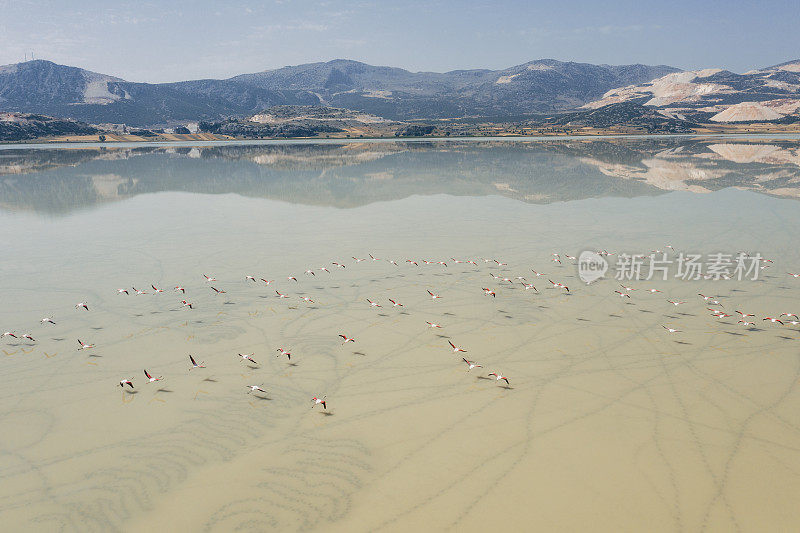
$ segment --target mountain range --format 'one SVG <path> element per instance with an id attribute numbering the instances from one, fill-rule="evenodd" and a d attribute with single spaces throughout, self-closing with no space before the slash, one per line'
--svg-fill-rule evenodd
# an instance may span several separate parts
<path id="1" fill-rule="evenodd" d="M 536 117 L 549 123 L 602 127 L 628 120 L 653 125 L 653 131 L 682 131 L 701 123 L 752 122 L 800 122 L 800 59 L 740 74 L 721 69 L 686 71 L 663 65 L 598 65 L 542 59 L 501 70 L 459 70 L 442 73 L 416 72 L 346 60 L 337 60 L 286 67 L 224 79 L 209 79 L 157 84 L 130 82 L 111 76 L 39 59 L 0 67 L 0 111 L 40 114 L 98 124 L 108 123 L 142 127 L 164 126 L 235 118 L 245 120 L 276 106 L 322 106 L 347 109 L 395 121 L 480 118 L 510 122 Z"/>
<path id="2" fill-rule="evenodd" d="M 571 110 L 600 98 L 609 91 L 621 87 L 642 84 L 680 70 L 670 66 L 626 65 L 622 66 L 596 65 L 543 59 L 501 70 L 460 70 L 443 73 L 411 72 L 398 68 L 374 66 L 352 60 L 338 60 L 287 67 L 220 80 L 211 79 L 155 84 L 132 82 L 111 76 L 43 60 L 29 61 L 0 67 L 0 111 L 35 113 L 79 120 L 90 123 L 122 123 L 134 126 L 164 125 L 251 115 L 276 105 L 320 105 L 351 109 L 394 120 L 403 120 L 484 116 L 507 117 Z"/>

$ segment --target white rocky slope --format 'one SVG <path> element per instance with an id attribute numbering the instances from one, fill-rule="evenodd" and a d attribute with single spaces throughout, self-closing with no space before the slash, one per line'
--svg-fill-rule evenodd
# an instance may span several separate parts
<path id="1" fill-rule="evenodd" d="M 789 115 L 797 115 L 800 108 L 800 59 L 768 68 L 737 74 L 719 69 L 707 69 L 672 73 L 644 84 L 627 86 L 609 91 L 600 99 L 586 104 L 585 108 L 595 109 L 610 104 L 629 101 L 639 101 L 645 105 L 656 107 L 669 116 L 701 116 L 704 120 L 727 122 L 774 121 Z"/>

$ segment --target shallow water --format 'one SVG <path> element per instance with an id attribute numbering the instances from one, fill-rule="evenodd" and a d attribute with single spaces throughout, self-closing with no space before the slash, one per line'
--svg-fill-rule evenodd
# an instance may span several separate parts
<path id="1" fill-rule="evenodd" d="M 795 311 L 800 288 L 798 247 L 800 151 L 797 140 L 644 139 L 594 141 L 270 144 L 232 146 L 18 149 L 0 152 L 0 273 L 3 283 L 0 329 L 32 334 L 37 342 L 0 339 L 0 519 L 7 530 L 187 530 L 248 530 L 403 531 L 419 529 L 657 530 L 757 531 L 795 529 L 800 519 L 794 496 L 800 489 L 800 360 L 797 355 L 800 327 L 763 322 L 761 318 Z M 771 259 L 756 280 L 680 280 L 633 280 L 630 300 L 612 275 L 586 286 L 568 255 L 590 250 L 648 254 L 656 248 L 673 260 L 681 253 L 750 252 Z M 697 293 L 716 296 L 726 310 L 756 313 L 755 328 L 737 325 L 738 316 L 714 319 Z M 494 279 L 525 276 L 539 291 Z M 311 408 L 310 397 L 327 395 L 328 409 Z M 276 280 L 269 286 L 244 280 L 247 274 Z M 493 370 L 508 376 L 510 385 L 485 378 Z M 134 286 L 149 294 L 118 295 L 116 289 Z M 484 365 L 467 373 L 461 354 Z M 242 364 L 238 354 L 253 352 L 258 365 Z M 182 308 L 179 283 L 196 309 Z M 208 367 L 189 371 L 188 353 Z M 134 380 L 133 392 L 116 386 L 123 377 Z M 247 394 L 250 384 L 263 385 L 267 395 Z M 568 285 L 570 293 L 551 287 L 546 277 Z M 165 379 L 146 384 L 143 368 Z M 292 360 L 276 356 L 278 346 L 291 350 Z M 448 339 L 469 351 L 454 355 Z M 77 338 L 97 347 L 78 351 Z M 77 301 L 87 301 L 90 312 L 73 308 Z M 339 333 L 357 340 L 342 346 Z M 56 325 L 38 323 L 51 314 Z"/>

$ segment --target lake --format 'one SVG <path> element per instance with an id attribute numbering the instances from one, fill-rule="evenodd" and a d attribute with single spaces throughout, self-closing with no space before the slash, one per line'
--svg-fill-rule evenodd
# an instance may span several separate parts
<path id="1" fill-rule="evenodd" d="M 800 169 L 800 140 L 787 138 L 687 137 L 220 143 L 161 145 L 4 146 L 0 153 L 0 331 L 14 334 L 0 338 L 0 518 L 4 530 L 137 531 L 147 527 L 175 531 L 374 531 L 448 530 L 738 531 L 793 530 L 800 521 L 800 351 L 800 275 Z"/>

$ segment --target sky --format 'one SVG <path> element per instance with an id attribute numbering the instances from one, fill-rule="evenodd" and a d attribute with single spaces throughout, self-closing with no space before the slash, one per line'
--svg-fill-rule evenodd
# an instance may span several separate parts
<path id="1" fill-rule="evenodd" d="M 290 65 L 344 58 L 420 71 L 443 71 L 478 68 L 500 69 L 542 58 L 600 64 L 665 64 L 686 69 L 718 67 L 741 72 L 800 58 L 800 0 L 751 2 L 705 0 L 575 1 L 563 0 L 535 1 L 424 1 L 244 0 L 96 1 L 0 0 L 0 64 L 18 63 L 32 56 L 115 76 L 131 81 L 164 82 L 203 78 L 223 78 Z"/>

